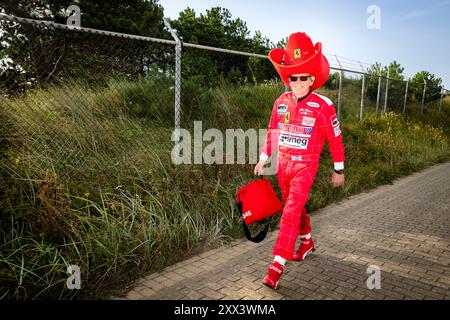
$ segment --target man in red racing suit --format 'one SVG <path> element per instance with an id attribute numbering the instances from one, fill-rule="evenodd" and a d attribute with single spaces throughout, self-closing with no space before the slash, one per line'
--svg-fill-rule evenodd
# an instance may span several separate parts
<path id="1" fill-rule="evenodd" d="M 345 156 L 345 150 L 342 140 L 342 135 L 332 100 L 311 91 L 326 82 L 328 75 L 323 58 L 315 68 L 305 68 L 301 65 L 288 71 L 277 69 L 281 77 L 287 80 L 289 87 L 293 90 L 283 94 L 275 101 L 271 116 L 265 145 L 261 149 L 260 161 L 255 168 L 255 174 L 262 174 L 264 165 L 276 147 L 278 147 L 277 168 L 277 176 L 282 195 L 284 206 L 281 218 L 278 236 L 273 251 L 275 258 L 262 283 L 276 290 L 287 259 L 301 261 L 314 250 L 314 244 L 310 234 L 311 230 L 310 222 L 305 207 L 319 164 L 320 155 L 325 141 L 327 141 L 334 165 L 335 172 L 332 177 L 333 187 L 342 186 L 344 182 L 343 172 Z M 289 37 L 284 59 L 289 59 L 289 49 L 314 52 L 311 41 L 305 33 L 295 33 Z M 300 246 L 295 252 L 295 245 L 298 235 L 301 241 Z"/>

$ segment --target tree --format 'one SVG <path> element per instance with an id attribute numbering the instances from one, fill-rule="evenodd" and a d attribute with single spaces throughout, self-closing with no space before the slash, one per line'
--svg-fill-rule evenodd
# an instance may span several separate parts
<path id="1" fill-rule="evenodd" d="M 403 80 L 404 78 L 403 72 L 404 70 L 397 61 L 394 60 L 394 61 L 390 63 L 389 67 L 385 66 L 384 67 L 380 64 L 382 63 L 377 62 L 370 67 L 367 71 L 369 73 L 374 76 L 378 76 L 387 77 L 388 73 L 388 69 L 389 71 L 389 78 L 392 79 L 396 79 Z"/>
<path id="2" fill-rule="evenodd" d="M 442 84 L 442 79 L 427 71 L 420 71 L 415 74 L 410 80 L 411 84 L 411 92 L 413 93 L 417 100 L 421 100 L 423 95 L 424 81 L 426 82 L 426 87 L 425 102 L 427 102 L 435 100 L 440 99 L 441 91 L 443 87 Z"/>
<path id="3" fill-rule="evenodd" d="M 204 13 L 197 16 L 193 9 L 188 8 L 180 13 L 178 19 L 171 21 L 171 25 L 177 30 L 178 34 L 184 42 L 253 53 L 267 54 L 271 44 L 268 38 L 263 37 L 258 30 L 252 38 L 245 22 L 239 18 L 234 19 L 229 9 L 214 7 Z M 243 83 L 256 81 L 269 78 L 274 75 L 266 62 L 261 59 L 232 54 L 220 53 L 197 49 L 185 48 L 183 52 L 183 77 L 189 77 L 203 75 L 205 80 L 203 84 L 216 84 L 227 78 L 233 82 Z"/>
<path id="4" fill-rule="evenodd" d="M 279 41 L 278 42 L 276 46 L 276 47 L 280 48 L 285 49 L 286 45 L 288 41 L 288 37 L 285 37 L 283 38 Z"/>
<path id="5" fill-rule="evenodd" d="M 380 90 L 386 90 L 386 79 L 389 73 L 388 105 L 393 109 L 397 109 L 401 108 L 403 104 L 405 85 L 405 81 L 397 81 L 400 80 L 404 80 L 404 74 L 403 76 L 404 68 L 395 60 L 387 66 L 382 66 L 381 63 L 377 62 L 370 67 L 367 71 L 370 75 L 367 80 L 367 95 L 372 101 L 376 101 L 378 92 L 378 85 L 379 77 L 382 76 Z M 384 95 L 380 91 L 380 99 L 384 99 Z"/>
<path id="6" fill-rule="evenodd" d="M 0 76 L 3 80 L 8 80 L 9 91 L 14 92 L 20 89 L 20 83 L 31 83 L 38 87 L 42 86 L 51 82 L 64 72 L 64 76 L 77 77 L 97 81 L 106 74 L 123 74 L 132 77 L 145 74 L 153 64 L 162 68 L 167 64 L 167 59 L 172 59 L 166 46 L 148 42 L 134 41 L 76 32 L 66 31 L 44 26 L 39 26 L 23 23 L 18 24 L 2 21 L 0 25 L 4 32 L 0 37 L 0 43 L 8 43 L 0 49 L 0 58 L 12 60 L 13 67 L 8 68 L 8 73 L 2 72 Z M 85 27 L 156 37 L 170 37 L 163 27 L 163 8 L 157 4 L 157 0 L 121 0 L 101 3 L 91 0 L 81 0 L 77 2 L 81 9 L 81 25 Z M 66 8 L 74 2 L 65 0 L 0 0 L 0 5 L 6 14 L 29 18 L 51 20 L 65 25 L 68 15 Z M 20 74 L 10 75 L 13 69 L 25 71 Z"/>

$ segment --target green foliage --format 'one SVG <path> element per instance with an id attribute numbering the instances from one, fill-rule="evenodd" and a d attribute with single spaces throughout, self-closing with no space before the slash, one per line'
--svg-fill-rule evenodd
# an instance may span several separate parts
<path id="1" fill-rule="evenodd" d="M 0 49 L 0 59 L 7 57 L 12 60 L 10 68 L 5 72 L 0 72 L 1 88 L 8 93 L 23 92 L 24 88 L 39 87 L 58 82 L 59 77 L 67 76 L 84 80 L 90 79 L 92 83 L 102 83 L 101 75 L 109 74 L 126 75 L 132 78 L 144 75 L 149 67 L 167 69 L 172 62 L 172 57 L 162 54 L 168 51 L 165 46 L 148 43 L 143 45 L 141 41 L 128 41 L 112 38 L 111 42 L 104 38 L 94 35 L 81 34 L 26 24 L 15 24 L 1 20 L 0 25 L 5 32 L 0 38 L 0 44 L 3 40 L 7 45 Z M 78 3 L 82 11 L 81 26 L 86 27 L 160 38 L 169 38 L 168 32 L 163 30 L 163 9 L 156 1 L 124 0 L 101 3 L 90 0 L 83 0 Z M 72 2 L 68 1 L 52 0 L 28 1 L 12 1 L 4 7 L 6 13 L 24 17 L 52 20 L 58 23 L 65 24 L 68 16 L 65 10 Z"/>
<path id="2" fill-rule="evenodd" d="M 184 42 L 240 51 L 255 53 L 266 55 L 272 45 L 268 38 L 263 37 L 259 31 L 251 39 L 246 23 L 239 18 L 233 19 L 230 11 L 224 8 L 214 7 L 204 13 L 197 16 L 193 9 L 188 8 L 180 13 L 178 19 L 170 21 L 172 27 L 176 29 L 178 34 Z M 232 83 L 250 83 L 254 84 L 277 77 L 272 67 L 264 59 L 211 52 L 189 48 L 183 50 L 183 78 L 187 78 L 201 74 L 205 76 L 205 85 L 216 86 L 225 78 Z"/>
<path id="3" fill-rule="evenodd" d="M 405 87 L 405 82 L 396 80 L 404 80 L 404 76 L 403 73 L 404 69 L 398 62 L 394 61 L 388 66 L 383 66 L 378 62 L 373 65 L 366 71 L 372 76 L 366 77 L 367 89 L 367 95 L 372 101 L 376 102 L 377 98 L 379 82 L 380 80 L 380 101 L 384 101 L 384 93 L 386 90 L 386 78 L 389 72 L 388 93 L 388 104 L 392 110 L 401 111 L 403 106 Z M 378 78 L 381 76 L 381 80 Z"/>
<path id="4" fill-rule="evenodd" d="M 206 10 L 206 14 L 202 14 L 198 17 L 193 9 L 188 8 L 181 12 L 178 19 L 171 21 L 171 25 L 177 30 L 179 36 L 186 42 L 195 43 L 229 49 L 242 48 L 247 43 L 246 39 L 250 33 L 245 22 L 238 18 L 232 20 L 231 12 L 225 8 L 215 7 L 208 10 Z"/>
<path id="5" fill-rule="evenodd" d="M 377 62 L 371 66 L 372 67 L 367 70 L 367 72 L 375 76 L 387 77 L 389 72 L 389 78 L 392 79 L 397 79 L 402 80 L 404 79 L 403 72 L 404 70 L 397 61 L 392 61 L 389 66 L 382 66 L 381 63 Z"/>
<path id="6" fill-rule="evenodd" d="M 330 90 L 337 90 L 339 87 L 339 81 L 340 75 L 339 77 L 339 72 L 333 72 L 335 73 L 330 73 L 330 75 L 327 81 L 324 85 L 324 87 Z"/>
<path id="7" fill-rule="evenodd" d="M 389 78 L 394 80 L 389 80 L 388 97 L 388 105 L 390 105 L 392 110 L 401 111 L 403 108 L 404 97 L 406 88 L 406 83 L 403 81 L 395 81 L 398 80 L 405 80 L 403 73 L 404 69 L 400 64 L 395 61 L 390 63 L 389 67 L 383 66 L 378 62 L 373 65 L 366 71 L 372 75 L 368 77 L 367 88 L 367 96 L 375 102 L 377 97 L 379 76 L 383 77 L 381 80 L 381 89 L 383 93 L 386 89 L 386 81 L 385 79 L 389 72 Z M 427 88 L 425 98 L 425 102 L 435 101 L 440 99 L 442 87 L 442 79 L 434 75 L 427 71 L 420 71 L 413 76 L 409 81 L 407 103 L 411 103 L 422 100 L 424 85 L 425 80 L 427 84 Z"/>
<path id="8" fill-rule="evenodd" d="M 286 45 L 288 41 L 288 37 L 287 36 L 283 38 L 279 41 L 277 43 L 276 47 L 279 48 L 285 49 L 286 47 Z"/>
<path id="9" fill-rule="evenodd" d="M 427 71 L 420 71 L 415 74 L 411 79 L 411 92 L 413 93 L 417 100 L 422 100 L 423 96 L 424 80 L 426 84 L 425 102 L 427 102 L 435 100 L 440 99 L 441 93 L 442 87 L 443 89 L 442 83 L 442 79 Z"/>

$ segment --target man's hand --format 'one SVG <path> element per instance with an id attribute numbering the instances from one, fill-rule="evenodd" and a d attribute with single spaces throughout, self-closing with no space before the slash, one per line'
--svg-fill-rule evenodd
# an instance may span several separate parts
<path id="1" fill-rule="evenodd" d="M 261 159 L 255 167 L 254 170 L 254 174 L 257 175 L 262 175 L 263 171 L 263 168 L 266 162 L 267 161 L 262 160 Z"/>
<path id="2" fill-rule="evenodd" d="M 344 184 L 345 178 L 344 179 L 344 174 L 341 174 L 333 173 L 332 178 L 332 184 L 334 188 L 345 185 Z"/>

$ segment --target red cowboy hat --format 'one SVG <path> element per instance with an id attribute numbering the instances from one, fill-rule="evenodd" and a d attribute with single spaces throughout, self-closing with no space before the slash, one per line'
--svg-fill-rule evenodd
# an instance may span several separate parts
<path id="1" fill-rule="evenodd" d="M 309 36 L 303 32 L 298 32 L 290 35 L 285 50 L 277 47 L 269 52 L 269 58 L 284 83 L 289 87 L 289 75 L 307 73 L 314 76 L 315 80 L 311 87 L 311 91 L 320 88 L 328 79 L 330 71 L 330 67 L 327 59 L 322 53 L 322 46 L 321 42 L 317 42 L 314 46 Z"/>

